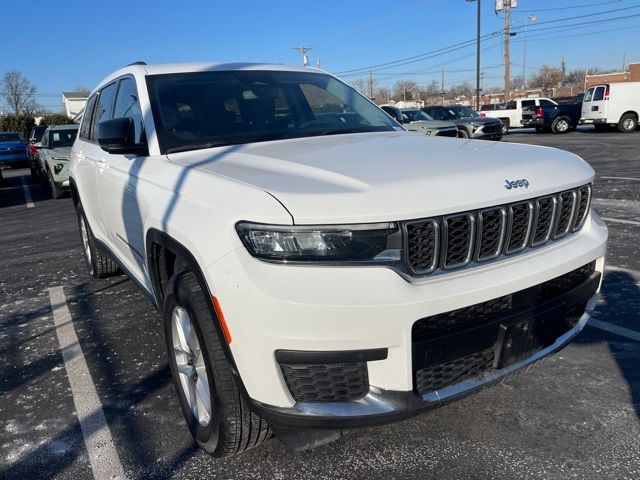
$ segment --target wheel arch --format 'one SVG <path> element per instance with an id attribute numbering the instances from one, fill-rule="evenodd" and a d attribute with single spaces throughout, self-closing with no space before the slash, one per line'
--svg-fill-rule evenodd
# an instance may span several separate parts
<path id="1" fill-rule="evenodd" d="M 640 117 L 639 113 L 633 110 L 627 110 L 629 111 L 625 111 L 620 117 L 622 118 L 625 115 L 630 114 L 635 116 L 637 121 L 638 119 L 639 121 Z"/>
<path id="2" fill-rule="evenodd" d="M 70 175 L 69 180 L 69 188 L 74 208 L 76 211 L 80 200 L 79 199 L 79 195 L 76 183 L 74 179 Z"/>

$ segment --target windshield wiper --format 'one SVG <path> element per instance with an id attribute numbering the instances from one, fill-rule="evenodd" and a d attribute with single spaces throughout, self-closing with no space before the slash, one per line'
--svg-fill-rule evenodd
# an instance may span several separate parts
<path id="1" fill-rule="evenodd" d="M 193 150 L 204 149 L 225 146 L 240 144 L 245 142 L 233 141 L 219 141 L 217 142 L 210 142 L 205 144 L 187 145 L 176 147 L 171 148 L 166 150 L 166 153 L 174 153 Z"/>
<path id="2" fill-rule="evenodd" d="M 363 133 L 374 132 L 378 130 L 360 129 L 337 129 L 335 130 L 331 130 L 312 132 L 308 132 L 304 135 L 309 136 L 316 136 L 337 135 L 342 134 L 359 133 Z"/>

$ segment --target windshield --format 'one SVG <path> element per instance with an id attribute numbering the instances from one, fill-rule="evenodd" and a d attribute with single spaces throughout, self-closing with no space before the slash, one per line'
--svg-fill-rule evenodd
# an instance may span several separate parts
<path id="1" fill-rule="evenodd" d="M 584 97 L 583 102 L 590 102 L 592 99 L 595 88 L 594 87 L 590 87 L 592 88 L 589 88 Z"/>
<path id="2" fill-rule="evenodd" d="M 38 127 L 34 127 L 33 131 L 32 136 L 33 141 L 38 142 L 40 142 L 44 133 L 44 132 L 47 128 L 47 126 L 36 126 Z"/>
<path id="3" fill-rule="evenodd" d="M 68 130 L 60 130 L 50 131 L 49 136 L 49 142 L 48 147 L 51 148 L 67 147 L 71 147 L 77 135 L 77 129 L 73 130 L 69 129 Z"/>
<path id="4" fill-rule="evenodd" d="M 480 117 L 475 111 L 468 107 L 464 106 L 450 106 L 445 108 L 449 111 L 453 118 L 461 118 L 476 117 Z"/>
<path id="5" fill-rule="evenodd" d="M 434 119 L 425 112 L 421 110 L 402 110 L 402 114 L 409 118 L 409 122 L 426 121 L 434 121 Z"/>
<path id="6" fill-rule="evenodd" d="M 384 131 L 393 131 L 395 124 L 388 116 L 349 86 L 326 74 L 308 72 L 244 71 L 198 72 L 149 76 L 147 80 L 153 115 L 162 153 L 225 145 L 322 135 Z"/>
<path id="7" fill-rule="evenodd" d="M 0 132 L 0 142 L 19 141 L 21 140 L 18 134 L 19 133 L 9 132 Z"/>

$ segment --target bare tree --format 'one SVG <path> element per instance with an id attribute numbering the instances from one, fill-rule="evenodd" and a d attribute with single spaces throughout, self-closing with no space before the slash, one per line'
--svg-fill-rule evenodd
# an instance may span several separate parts
<path id="1" fill-rule="evenodd" d="M 417 83 L 413 81 L 401 80 L 396 82 L 392 88 L 392 98 L 397 101 L 404 100 L 414 100 L 419 99 L 421 89 Z"/>
<path id="2" fill-rule="evenodd" d="M 21 72 L 13 70 L 5 73 L 0 86 L 0 94 L 11 111 L 15 114 L 25 114 L 29 115 L 35 113 L 39 108 L 34 96 L 38 88 L 32 84 Z"/>
<path id="3" fill-rule="evenodd" d="M 546 65 L 543 65 L 539 70 L 537 74 L 532 77 L 529 82 L 529 85 L 533 87 L 539 87 L 546 91 L 550 91 L 554 88 L 561 86 L 563 82 L 564 75 L 562 69 L 558 67 L 554 67 Z"/>
<path id="4" fill-rule="evenodd" d="M 512 89 L 517 90 L 519 90 L 525 88 L 525 84 L 524 79 L 522 76 L 516 76 L 511 78 L 511 85 Z"/>

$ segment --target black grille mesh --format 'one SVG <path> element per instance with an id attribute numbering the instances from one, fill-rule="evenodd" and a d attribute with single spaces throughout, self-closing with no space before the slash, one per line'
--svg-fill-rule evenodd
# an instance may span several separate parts
<path id="1" fill-rule="evenodd" d="M 281 365 L 282 370 L 285 381 L 293 398 L 298 402 L 323 402 L 352 400 L 360 398 L 368 393 L 369 387 L 368 375 L 366 362 L 358 362 L 354 363 L 318 364 L 311 365 L 303 364 Z"/>
<path id="2" fill-rule="evenodd" d="M 564 192 L 559 196 L 560 200 L 560 203 L 557 223 L 556 221 L 555 235 L 561 235 L 567 232 L 571 219 L 571 215 L 573 210 L 574 204 L 574 197 L 573 192 Z"/>
<path id="3" fill-rule="evenodd" d="M 578 189 L 579 198 L 576 216 L 573 228 L 576 228 L 576 226 L 580 226 L 587 212 L 590 199 L 590 186 L 584 186 Z"/>
<path id="4" fill-rule="evenodd" d="M 531 212 L 529 203 L 520 203 L 512 206 L 510 216 L 510 232 L 507 250 L 508 252 L 522 248 L 526 243 L 530 219 Z"/>
<path id="5" fill-rule="evenodd" d="M 484 323 L 489 319 L 497 316 L 503 313 L 510 311 L 512 304 L 512 295 L 507 295 L 501 297 L 477 304 L 424 318 L 415 323 L 413 327 L 413 333 L 414 339 L 418 339 L 427 338 L 442 334 L 451 334 L 464 329 L 473 327 L 474 325 Z"/>
<path id="6" fill-rule="evenodd" d="M 538 200 L 536 208 L 537 216 L 537 221 L 534 230 L 532 242 L 534 244 L 539 244 L 549 238 L 552 225 L 554 210 L 554 204 L 553 197 L 549 196 L 550 197 L 544 197 Z"/>
<path id="7" fill-rule="evenodd" d="M 447 233 L 445 267 L 454 266 L 457 264 L 463 263 L 468 259 L 470 250 L 472 246 L 472 238 L 473 234 L 471 218 L 467 215 L 453 217 L 447 218 Z"/>
<path id="8" fill-rule="evenodd" d="M 478 260 L 486 259 L 498 254 L 501 242 L 503 227 L 504 229 L 504 218 L 502 209 L 496 208 L 497 209 L 487 210 L 480 213 L 481 219 L 481 230 L 479 233 L 480 243 L 478 249 Z"/>
<path id="9" fill-rule="evenodd" d="M 407 224 L 406 229 L 407 233 L 408 251 L 408 259 L 409 265 L 413 271 L 417 273 L 427 271 L 433 267 L 435 263 L 436 247 L 436 228 L 433 222 L 427 221 Z"/>
<path id="10" fill-rule="evenodd" d="M 453 268 L 465 265 L 470 250 L 474 253 L 471 260 L 477 262 L 484 261 L 501 256 L 495 253 L 510 255 L 523 250 L 528 246 L 536 246 L 544 244 L 549 236 L 554 239 L 571 230 L 579 230 L 583 224 L 583 220 L 589 211 L 591 185 L 585 185 L 577 189 L 526 201 L 483 210 L 405 222 L 405 261 L 411 273 L 415 275 L 423 275 L 436 269 Z M 502 228 L 500 212 L 503 207 L 507 213 L 508 217 L 506 228 Z M 574 197 L 578 199 L 574 223 L 570 225 L 574 201 Z M 504 242 L 502 251 L 498 252 L 499 245 Z M 479 231 L 474 235 L 474 222 Z"/>
<path id="11" fill-rule="evenodd" d="M 462 381 L 469 378 L 475 377 L 492 368 L 494 362 L 495 354 L 493 348 L 478 352 L 443 363 L 433 366 L 417 370 L 416 373 L 416 389 L 420 394 L 436 390 Z"/>

